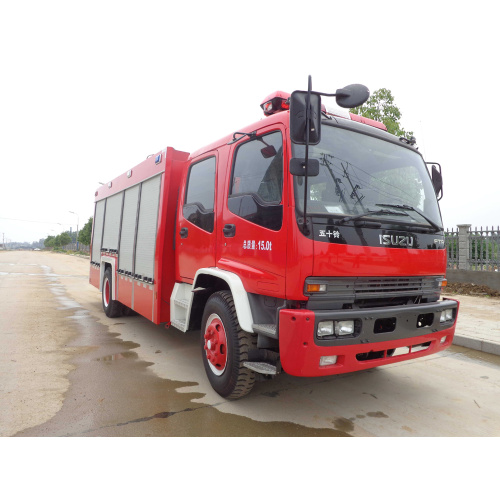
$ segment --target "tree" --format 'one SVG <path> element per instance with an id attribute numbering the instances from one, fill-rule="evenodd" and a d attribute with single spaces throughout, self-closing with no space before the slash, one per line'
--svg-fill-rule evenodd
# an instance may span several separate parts
<path id="1" fill-rule="evenodd" d="M 90 245 L 92 231 L 93 217 L 90 217 L 88 221 L 83 227 L 80 232 L 79 231 L 78 241 L 84 245 Z"/>
<path id="2" fill-rule="evenodd" d="M 49 235 L 44 241 L 44 246 L 48 248 L 54 247 L 55 245 L 55 237 Z"/>
<path id="3" fill-rule="evenodd" d="M 64 246 L 70 244 L 72 241 L 72 239 L 69 233 L 67 232 L 63 232 L 58 236 L 59 240 L 60 246 Z"/>
<path id="4" fill-rule="evenodd" d="M 401 113 L 399 109 L 394 103 L 394 98 L 390 90 L 382 88 L 375 91 L 370 97 L 366 103 L 361 106 L 349 110 L 355 114 L 384 123 L 389 132 L 397 136 L 402 136 L 410 139 L 414 132 L 404 130 L 401 126 L 399 122 L 401 118 Z"/>

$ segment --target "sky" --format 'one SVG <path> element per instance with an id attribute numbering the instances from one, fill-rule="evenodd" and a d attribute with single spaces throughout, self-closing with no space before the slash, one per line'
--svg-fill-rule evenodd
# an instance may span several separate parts
<path id="1" fill-rule="evenodd" d="M 263 117 L 259 104 L 270 92 L 306 89 L 308 75 L 312 75 L 313 89 L 328 93 L 351 83 L 364 83 L 372 92 L 383 87 L 390 89 L 402 114 L 402 127 L 413 131 L 425 159 L 442 164 L 445 193 L 440 205 L 445 229 L 467 223 L 476 226 L 500 226 L 500 166 L 496 154 L 500 126 L 495 95 L 500 85 L 500 73 L 497 66 L 499 42 L 494 2 L 431 2 L 261 1 L 244 2 L 152 1 L 0 1 L 0 241 L 35 241 L 82 225 L 93 215 L 94 193 L 100 182 L 106 183 L 167 146 L 191 152 Z"/>

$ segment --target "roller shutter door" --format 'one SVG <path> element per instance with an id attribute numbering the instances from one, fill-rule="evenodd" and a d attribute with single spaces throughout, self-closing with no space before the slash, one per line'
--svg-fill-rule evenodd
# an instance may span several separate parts
<path id="1" fill-rule="evenodd" d="M 123 192 L 112 196 L 107 199 L 104 226 L 104 230 L 102 248 L 109 250 L 117 250 L 118 248 L 119 231 L 120 227 L 120 221 L 122 208 Z"/>
<path id="2" fill-rule="evenodd" d="M 104 218 L 104 214 L 105 204 L 106 200 L 100 200 L 96 205 L 94 221 L 94 227 L 92 249 L 92 261 L 98 263 L 100 262 L 101 248 L 102 237 L 102 233 Z"/>
<path id="3" fill-rule="evenodd" d="M 142 183 L 142 187 L 140 199 L 140 205 L 136 249 L 135 273 L 143 278 L 154 278 L 154 261 L 158 213 L 161 178 L 161 174 Z"/>
<path id="4" fill-rule="evenodd" d="M 126 190 L 124 196 L 123 213 L 119 252 L 119 261 L 118 265 L 120 269 L 124 271 L 133 272 L 133 256 L 135 233 L 136 228 L 137 210 L 139 190 L 139 184 Z"/>

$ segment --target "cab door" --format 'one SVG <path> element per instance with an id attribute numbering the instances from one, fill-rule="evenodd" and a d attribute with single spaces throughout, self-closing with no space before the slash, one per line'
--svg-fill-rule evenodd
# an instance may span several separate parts
<path id="1" fill-rule="evenodd" d="M 182 201 L 178 211 L 175 240 L 178 267 L 177 274 L 181 281 L 192 282 L 198 269 L 205 267 L 215 267 L 216 227 L 214 205 L 216 193 L 216 180 L 217 156 L 213 154 L 200 158 L 195 159 L 190 166 L 187 175 L 186 187 L 180 194 Z"/>
<path id="2" fill-rule="evenodd" d="M 285 279 L 287 227 L 285 220 L 285 194 L 287 190 L 287 178 L 284 174 L 284 131 L 279 124 L 259 129 L 256 137 L 247 137 L 233 144 L 229 156 L 231 168 L 225 191 L 219 235 L 219 254 L 218 267 L 237 273 L 243 281 L 247 291 L 260 294 L 281 297 L 285 297 Z"/>

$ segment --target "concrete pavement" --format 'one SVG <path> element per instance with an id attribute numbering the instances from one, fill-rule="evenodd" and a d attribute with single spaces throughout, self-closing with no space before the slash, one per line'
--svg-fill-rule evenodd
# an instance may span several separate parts
<path id="1" fill-rule="evenodd" d="M 454 295 L 443 293 L 445 297 L 458 300 L 460 303 L 459 315 L 453 344 L 496 355 L 500 355 L 500 299 L 496 298 L 491 298 L 460 295 Z"/>
<path id="2" fill-rule="evenodd" d="M 168 330 L 141 317 L 107 318 L 102 310 L 100 293 L 88 283 L 88 260 L 45 252 L 0 252 L 0 341 L 0 436 L 352 436 L 500 436 L 500 356 L 455 345 L 437 354 L 368 370 L 331 377 L 308 378 L 292 377 L 284 373 L 275 379 L 259 382 L 252 393 L 242 400 L 226 402 L 211 389 L 202 364 L 199 334 L 186 335 L 172 328 Z M 480 335 L 483 340 L 499 326 L 500 299 L 457 297 L 462 302 L 462 313 L 459 317 L 457 335 Z"/>

